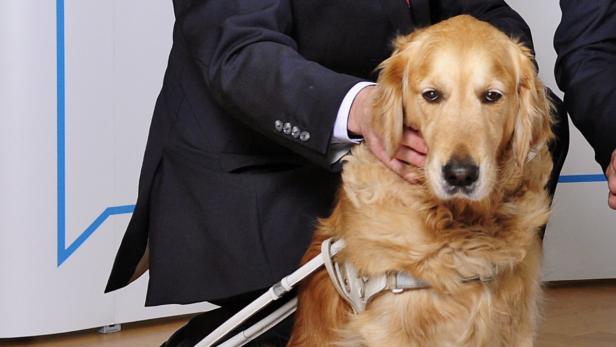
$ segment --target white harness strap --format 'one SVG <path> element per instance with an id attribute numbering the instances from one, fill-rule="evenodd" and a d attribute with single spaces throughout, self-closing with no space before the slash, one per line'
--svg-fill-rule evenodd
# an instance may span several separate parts
<path id="1" fill-rule="evenodd" d="M 531 161 L 539 154 L 543 147 L 543 145 L 539 145 L 541 146 L 537 146 L 530 149 L 528 154 L 527 157 L 527 162 L 529 162 Z"/>
<path id="2" fill-rule="evenodd" d="M 332 282 L 334 286 L 343 299 L 348 302 L 356 314 L 365 311 L 366 306 L 375 296 L 384 291 L 390 291 L 395 294 L 408 290 L 415 289 L 428 288 L 431 286 L 426 282 L 415 278 L 404 272 L 390 272 L 372 277 L 367 277 L 359 275 L 356 268 L 349 262 L 340 263 L 335 260 L 330 251 L 330 238 L 322 243 L 322 251 L 323 261 Z"/>
<path id="3" fill-rule="evenodd" d="M 394 294 L 398 294 L 408 290 L 429 288 L 432 286 L 427 282 L 416 278 L 405 272 L 389 272 L 381 274 L 377 276 L 367 277 L 359 275 L 356 268 L 348 261 L 341 264 L 334 259 L 335 254 L 332 254 L 331 245 L 332 240 L 328 239 L 323 242 L 321 246 L 323 261 L 330 278 L 334 286 L 342 298 L 349 303 L 355 314 L 365 311 L 367 304 L 375 297 L 379 294 L 385 291 L 389 291 Z M 463 283 L 476 281 L 487 282 L 493 280 L 492 276 L 483 277 L 478 275 L 462 278 Z M 337 240 L 336 244 L 344 241 L 342 240 Z M 496 269 L 492 272 L 495 273 Z"/>
<path id="4" fill-rule="evenodd" d="M 428 283 L 414 278 L 405 273 L 399 272 L 393 272 L 370 278 L 360 277 L 354 267 L 348 262 L 341 265 L 334 260 L 335 255 L 346 246 L 344 241 L 328 239 L 323 242 L 321 255 L 317 255 L 293 273 L 285 277 L 266 292 L 217 328 L 202 340 L 196 344 L 196 347 L 210 347 L 216 345 L 223 347 L 237 347 L 242 346 L 251 341 L 295 311 L 298 299 L 293 299 L 254 325 L 226 341 L 219 344 L 221 339 L 271 302 L 278 299 L 290 290 L 299 282 L 316 271 L 324 264 L 333 283 L 339 293 L 352 307 L 356 314 L 365 310 L 366 306 L 375 296 L 384 291 L 390 291 L 396 294 L 411 289 L 430 288 Z M 461 279 L 465 282 L 477 280 L 489 281 L 492 277 L 473 276 Z"/>

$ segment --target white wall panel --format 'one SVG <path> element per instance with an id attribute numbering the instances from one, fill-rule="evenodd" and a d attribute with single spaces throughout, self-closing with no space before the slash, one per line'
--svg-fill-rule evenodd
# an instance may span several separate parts
<path id="1" fill-rule="evenodd" d="M 56 0 L 4 0 L 0 5 L 0 192 L 0 338 L 47 334 L 211 309 L 209 304 L 144 307 L 147 275 L 126 288 L 110 294 L 103 294 L 107 277 L 136 198 L 138 177 L 153 107 L 161 85 L 171 41 L 173 14 L 170 0 Z M 65 94 L 63 112 L 57 108 L 63 101 L 56 98 L 63 90 Z M 65 244 L 58 247 L 60 234 L 65 236 Z M 64 134 L 60 130 L 59 117 L 64 120 Z M 63 137 L 65 141 L 64 151 L 58 144 Z M 57 31 L 57 23 L 64 24 L 64 30 Z M 63 184 L 66 196 L 60 200 Z M 64 228 L 57 223 L 64 218 Z M 65 56 L 57 56 L 58 48 Z M 64 75 L 60 70 L 64 60 Z"/>
<path id="2" fill-rule="evenodd" d="M 616 277 L 616 212 L 607 208 L 607 182 L 577 182 L 559 184 L 555 198 L 553 215 L 546 233 L 544 248 L 545 253 L 544 270 L 545 279 L 550 281 L 567 280 L 611 278 Z M 554 76 L 554 65 L 557 56 L 553 46 L 553 37 L 560 20 L 561 14 L 558 0 L 545 1 L 508 0 L 509 4 L 521 14 L 531 27 L 542 80 L 560 96 L 563 96 L 556 84 Z M 601 168 L 594 160 L 594 152 L 577 129 L 570 122 L 571 138 L 568 156 L 561 175 L 582 175 L 601 174 Z"/>

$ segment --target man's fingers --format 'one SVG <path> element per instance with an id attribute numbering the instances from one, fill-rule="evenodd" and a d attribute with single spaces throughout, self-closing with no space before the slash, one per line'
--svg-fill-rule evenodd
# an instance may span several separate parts
<path id="1" fill-rule="evenodd" d="M 614 164 L 616 164 L 616 155 L 612 155 L 612 160 L 608 166 L 607 170 L 606 171 L 606 176 L 608 180 L 608 187 L 611 194 L 616 194 L 616 168 Z"/>
<path id="2" fill-rule="evenodd" d="M 402 148 L 406 148 L 401 156 L 405 160 L 400 160 L 397 155 L 391 158 L 385 149 L 379 137 L 369 133 L 365 135 L 366 143 L 373 154 L 390 169 L 401 177 L 409 182 L 414 183 L 416 182 L 418 178 L 416 174 L 409 164 L 416 166 L 422 166 L 425 161 L 425 156 L 412 150 L 408 147 L 402 146 Z M 399 149 L 397 153 L 401 153 Z"/>
<path id="3" fill-rule="evenodd" d="M 608 169 L 608 176 L 607 174 L 608 182 L 608 187 L 611 194 L 616 194 L 616 171 L 612 171 L 611 174 Z"/>
<path id="4" fill-rule="evenodd" d="M 614 150 L 612 154 L 610 162 L 606 171 L 606 175 L 608 180 L 608 186 L 609 190 L 608 197 L 608 206 L 612 209 L 616 210 L 616 150 Z"/>
<path id="5" fill-rule="evenodd" d="M 422 154 L 426 154 L 428 150 L 427 146 L 425 142 L 417 130 L 406 127 L 403 133 L 403 137 L 401 143 L 403 146 L 407 146 L 411 148 L 417 152 Z"/>
<path id="6" fill-rule="evenodd" d="M 610 193 L 608 197 L 608 206 L 612 209 L 616 210 L 616 194 L 614 194 Z"/>
<path id="7" fill-rule="evenodd" d="M 365 140 L 371 152 L 380 160 L 384 163 L 387 164 L 391 159 L 385 149 L 383 144 L 378 137 L 370 133 L 365 135 Z"/>
<path id="8" fill-rule="evenodd" d="M 612 194 L 616 194 L 616 150 L 614 150 L 612 154 L 611 161 L 606 171 L 606 175 L 608 179 L 608 185 L 609 189 Z"/>
<path id="9" fill-rule="evenodd" d="M 418 178 L 417 174 L 413 170 L 409 170 L 409 165 L 404 162 L 394 158 L 388 164 L 389 167 L 400 176 L 407 181 L 413 183 L 417 182 Z"/>
<path id="10" fill-rule="evenodd" d="M 608 185 L 609 189 L 608 198 L 608 206 L 611 208 L 616 210 L 616 171 L 612 171 L 610 176 L 609 171 L 610 171 L 608 168 Z"/>
<path id="11" fill-rule="evenodd" d="M 390 159 L 389 161 L 385 163 L 389 168 L 400 175 L 402 175 L 402 174 L 404 170 L 405 163 L 399 160 L 395 159 Z"/>
<path id="12" fill-rule="evenodd" d="M 405 146 L 401 146 L 397 151 L 395 157 L 397 159 L 417 167 L 423 167 L 425 163 L 426 158 L 425 154 L 418 152 L 411 148 Z"/>

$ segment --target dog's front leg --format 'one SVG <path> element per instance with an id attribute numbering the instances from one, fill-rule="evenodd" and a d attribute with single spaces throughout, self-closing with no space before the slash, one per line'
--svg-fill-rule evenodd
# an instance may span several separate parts
<path id="1" fill-rule="evenodd" d="M 351 309 L 349 305 L 342 299 L 333 285 L 326 270 L 321 269 L 302 282 L 298 295 L 298 303 L 293 330 L 288 346 L 293 347 L 323 347 L 332 345 L 336 341 L 343 326 L 348 322 Z M 317 232 L 301 263 L 305 263 L 321 252 L 321 244 L 329 235 Z"/>
<path id="2" fill-rule="evenodd" d="M 536 338 L 541 314 L 543 299 L 543 293 L 540 280 L 541 262 L 541 245 L 537 242 L 528 251 L 527 255 L 522 263 L 518 266 L 514 272 L 523 284 L 523 290 L 519 296 L 523 303 L 512 310 L 518 313 L 517 326 L 513 326 L 513 332 L 517 332 L 517 339 L 512 346 L 517 347 L 529 347 L 533 346 Z"/>
<path id="3" fill-rule="evenodd" d="M 330 346 L 337 340 L 341 329 L 348 320 L 349 312 L 349 307 L 340 297 L 338 293 L 333 286 L 326 271 L 322 270 L 313 275 L 308 279 L 306 284 L 301 287 L 299 293 L 299 304 L 295 317 L 295 321 L 292 335 L 288 344 L 291 347 L 311 347 Z"/>

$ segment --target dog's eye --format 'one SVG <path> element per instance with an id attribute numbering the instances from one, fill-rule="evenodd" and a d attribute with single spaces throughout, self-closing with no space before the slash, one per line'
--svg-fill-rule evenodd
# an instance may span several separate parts
<path id="1" fill-rule="evenodd" d="M 441 94 L 436 90 L 430 89 L 431 90 L 427 90 L 422 93 L 423 98 L 430 103 L 437 103 L 439 102 L 441 98 Z"/>
<path id="2" fill-rule="evenodd" d="M 503 95 L 499 92 L 492 90 L 488 91 L 483 95 L 483 102 L 486 103 L 494 103 L 499 100 L 502 96 Z"/>

